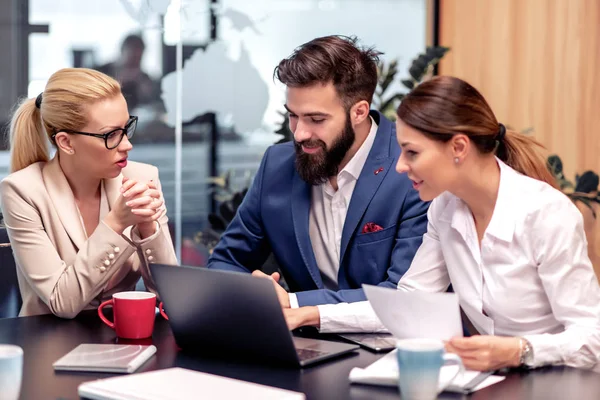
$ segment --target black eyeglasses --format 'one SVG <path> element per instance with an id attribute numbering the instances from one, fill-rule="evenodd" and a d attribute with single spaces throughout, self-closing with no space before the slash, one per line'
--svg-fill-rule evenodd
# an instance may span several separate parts
<path id="1" fill-rule="evenodd" d="M 55 129 L 55 132 L 52 136 L 53 141 L 55 137 L 59 132 L 63 132 L 71 134 L 77 134 L 95 137 L 104 139 L 105 144 L 106 148 L 110 150 L 116 148 L 121 142 L 124 136 L 127 135 L 128 139 L 131 139 L 136 129 L 138 118 L 137 116 L 130 116 L 130 117 L 124 128 L 118 128 L 111 131 L 103 134 L 99 134 L 76 131 L 64 129 Z"/>

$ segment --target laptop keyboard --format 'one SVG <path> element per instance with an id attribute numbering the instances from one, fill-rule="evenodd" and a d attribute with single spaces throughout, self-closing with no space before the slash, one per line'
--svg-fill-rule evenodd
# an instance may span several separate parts
<path id="1" fill-rule="evenodd" d="M 304 361 L 312 359 L 328 354 L 328 352 L 304 348 L 298 348 L 296 349 L 299 359 L 299 360 Z"/>

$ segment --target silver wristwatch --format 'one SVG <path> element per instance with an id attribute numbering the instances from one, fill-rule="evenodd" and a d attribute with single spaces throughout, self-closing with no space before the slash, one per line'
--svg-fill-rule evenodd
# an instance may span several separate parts
<path id="1" fill-rule="evenodd" d="M 533 349 L 530 342 L 526 339 L 522 338 L 520 338 L 521 342 L 520 365 L 528 366 L 532 366 L 533 364 L 534 355 L 533 353 Z"/>

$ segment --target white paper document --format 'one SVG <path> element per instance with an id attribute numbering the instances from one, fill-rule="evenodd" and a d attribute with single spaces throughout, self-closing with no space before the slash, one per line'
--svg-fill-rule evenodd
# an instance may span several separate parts
<path id="1" fill-rule="evenodd" d="M 305 394 L 257 384 L 181 368 L 170 368 L 162 370 L 104 379 L 83 383 L 78 388 L 79 396 L 95 400 L 169 400 L 192 399 L 221 399 L 225 400 L 236 399 L 261 400 L 305 400 Z"/>
<path id="2" fill-rule="evenodd" d="M 463 332 L 458 299 L 455 293 L 406 292 L 395 289 L 369 285 L 363 285 L 366 296 L 379 319 L 386 328 L 398 339 L 419 338 L 427 338 L 445 340 L 458 336 L 463 336 Z"/>
<path id="3" fill-rule="evenodd" d="M 399 380 L 399 374 L 396 349 L 365 368 L 353 368 L 349 375 L 350 382 L 355 383 L 385 386 L 392 386 L 397 387 Z M 479 376 L 480 372 L 467 370 L 462 374 L 458 375 L 452 382 L 449 382 L 456 373 L 458 366 L 454 365 L 442 366 L 440 371 L 439 388 L 446 387 L 445 391 L 456 392 L 462 392 L 463 388 L 469 387 L 470 383 Z M 469 391 L 471 392 L 476 391 L 506 379 L 502 376 L 490 375 Z"/>

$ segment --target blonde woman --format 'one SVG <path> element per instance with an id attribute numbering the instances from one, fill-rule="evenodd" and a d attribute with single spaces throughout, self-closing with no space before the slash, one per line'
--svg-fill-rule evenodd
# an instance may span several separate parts
<path id="1" fill-rule="evenodd" d="M 166 212 L 156 166 L 127 161 L 128 152 L 133 148 L 129 140 L 135 131 L 137 118 L 130 115 L 119 84 L 112 78 L 91 69 L 61 69 L 51 76 L 43 92 L 35 99 L 27 99 L 16 109 L 10 128 L 11 174 L 0 183 L 0 194 L 5 223 L 14 253 L 23 305 L 19 316 L 51 313 L 64 318 L 73 318 L 82 310 L 96 307 L 115 292 L 133 290 L 141 275 L 148 289 L 154 291 L 148 268 L 148 262 L 177 264 L 167 224 Z M 49 160 L 48 141 L 56 148 L 55 156 Z"/>

